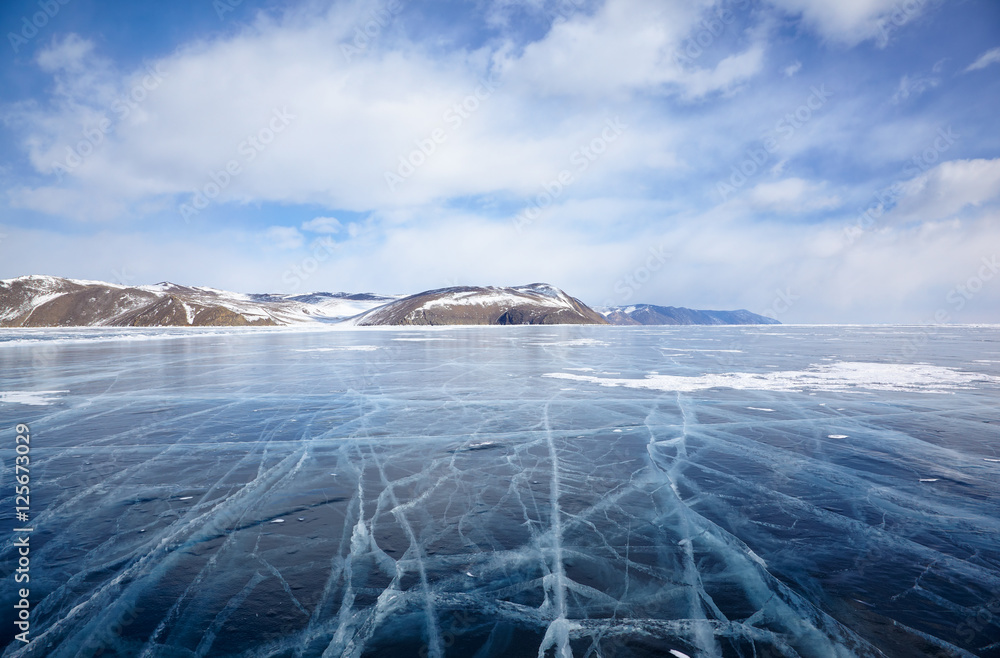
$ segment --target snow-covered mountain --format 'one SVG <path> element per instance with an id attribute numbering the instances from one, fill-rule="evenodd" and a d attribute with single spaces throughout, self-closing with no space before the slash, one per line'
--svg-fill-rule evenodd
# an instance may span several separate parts
<path id="1" fill-rule="evenodd" d="M 777 320 L 745 310 L 727 311 L 698 310 L 679 307 L 667 307 L 645 304 L 604 308 L 600 309 L 601 313 L 611 324 L 618 325 L 747 325 L 782 324 Z"/>
<path id="2" fill-rule="evenodd" d="M 349 321 L 359 326 L 392 325 L 577 324 L 608 324 L 599 313 L 552 285 L 537 283 L 518 287 L 453 287 L 428 291 L 405 297 L 370 311 Z"/>
<path id="3" fill-rule="evenodd" d="M 377 295 L 369 293 L 244 294 L 203 287 L 190 287 L 166 282 L 154 285 L 128 286 L 105 282 L 33 275 L 0 281 L 0 327 L 93 326 L 274 326 L 316 322 L 343 322 L 358 326 L 401 325 L 564 324 L 667 325 L 709 324 L 780 324 L 777 320 L 745 311 L 707 311 L 643 304 L 605 308 L 596 311 L 556 287 L 541 283 L 517 287 L 454 287 L 427 291 L 405 297 Z"/>
<path id="4" fill-rule="evenodd" d="M 112 283 L 33 275 L 0 281 L 0 327 L 87 326 L 269 326 L 313 322 L 333 322 L 362 313 L 397 298 L 367 294 L 315 293 L 304 295 L 259 295 L 235 293 L 204 287 L 190 287 L 169 283 L 141 286 L 126 286 Z"/>

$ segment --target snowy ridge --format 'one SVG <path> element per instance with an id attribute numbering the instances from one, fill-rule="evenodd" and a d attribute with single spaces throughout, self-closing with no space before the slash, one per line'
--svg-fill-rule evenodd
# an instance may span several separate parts
<path id="1" fill-rule="evenodd" d="M 578 300 L 549 284 L 537 283 L 519 287 L 456 287 L 432 290 L 405 297 L 352 319 L 351 322 L 359 326 L 387 325 L 538 324 L 606 324 L 601 316 Z"/>
<path id="2" fill-rule="evenodd" d="M 95 281 L 71 279 L 39 275 L 29 275 L 0 281 L 0 326 L 42 327 L 47 326 L 189 326 L 287 325 L 336 322 L 369 310 L 395 298 L 364 294 L 332 293 L 312 293 L 305 295 L 255 295 L 226 291 L 204 286 L 190 287 L 164 282 L 152 285 L 131 286 Z"/>
<path id="3" fill-rule="evenodd" d="M 474 305 L 505 305 L 512 306 L 524 302 L 526 297 L 536 304 L 556 308 L 563 308 L 572 309 L 572 303 L 562 295 L 558 296 L 544 296 L 520 289 L 507 289 L 490 287 L 480 290 L 464 292 L 429 300 L 423 304 L 421 308 L 428 308 L 436 306 Z"/>
<path id="4" fill-rule="evenodd" d="M 124 289 L 128 287 L 118 284 L 100 281 L 79 279 L 70 279 L 46 275 L 24 275 L 15 278 L 0 280 L 0 286 L 8 286 L 17 282 L 34 284 L 34 285 L 51 289 L 57 289 L 62 286 L 65 282 L 81 286 L 101 286 L 113 288 Z"/>

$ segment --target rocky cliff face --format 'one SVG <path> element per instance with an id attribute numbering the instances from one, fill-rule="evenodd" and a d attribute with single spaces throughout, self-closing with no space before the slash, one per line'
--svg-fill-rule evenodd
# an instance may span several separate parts
<path id="1" fill-rule="evenodd" d="M 548 284 L 533 284 L 514 288 L 500 287 L 455 287 L 429 291 L 403 298 L 368 312 L 351 321 L 358 326 L 403 325 L 584 324 L 608 324 L 601 315 L 578 300 Z"/>
<path id="2" fill-rule="evenodd" d="M 0 327 L 109 326 L 155 327 L 160 326 L 268 326 L 320 321 L 337 321 L 395 299 L 365 294 L 325 293 L 298 296 L 282 295 L 246 295 L 207 288 L 187 287 L 169 283 L 132 287 L 102 282 L 74 280 L 45 276 L 26 276 L 0 281 Z"/>
<path id="3" fill-rule="evenodd" d="M 0 326 L 22 326 L 27 327 L 112 325 L 114 319 L 139 310 L 157 301 L 158 295 L 136 288 L 132 289 L 99 282 L 79 281 L 40 276 L 27 276 L 0 282 Z"/>
<path id="4" fill-rule="evenodd" d="M 747 325 L 780 324 L 777 320 L 750 312 L 746 310 L 726 311 L 697 310 L 678 307 L 669 307 L 641 304 L 624 307 L 615 307 L 603 309 L 603 314 L 609 323 L 616 325 Z"/>

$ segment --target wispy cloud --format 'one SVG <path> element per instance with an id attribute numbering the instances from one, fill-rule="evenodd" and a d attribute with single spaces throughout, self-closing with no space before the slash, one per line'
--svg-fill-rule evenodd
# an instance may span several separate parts
<path id="1" fill-rule="evenodd" d="M 987 51 L 984 53 L 965 69 L 965 72 L 968 72 L 983 69 L 993 64 L 1000 63 L 1000 46 Z"/>
<path id="2" fill-rule="evenodd" d="M 304 242 L 304 237 L 296 227 L 276 226 L 272 226 L 265 232 L 264 236 L 270 246 L 282 250 L 290 250 L 297 249 L 303 246 Z"/>
<path id="3" fill-rule="evenodd" d="M 906 3 L 899 0 L 859 0 L 820 2 L 813 0 L 770 0 L 771 4 L 794 16 L 799 16 L 806 26 L 828 40 L 853 46 L 864 41 L 874 40 L 882 46 L 887 43 L 893 32 L 909 23 L 922 14 L 930 4 L 929 0 L 912 0 Z"/>
<path id="4" fill-rule="evenodd" d="M 824 184 L 792 177 L 775 182 L 761 183 L 754 187 L 747 196 L 747 200 L 756 209 L 787 213 L 806 213 L 818 210 L 826 210 L 838 207 L 842 203 L 837 195 L 826 193 Z"/>
<path id="5" fill-rule="evenodd" d="M 305 222 L 301 226 L 302 230 L 315 233 L 333 234 L 341 231 L 343 227 L 340 221 L 332 217 L 317 217 L 313 219 Z"/>
<path id="6" fill-rule="evenodd" d="M 900 217 L 925 221 L 948 219 L 968 207 L 977 207 L 1000 198 L 1000 158 L 992 159 L 956 160 L 945 162 L 907 182 L 904 187 L 904 196 L 896 207 L 895 214 Z"/>
<path id="7" fill-rule="evenodd" d="M 897 88 L 891 99 L 894 104 L 898 104 L 911 98 L 918 96 L 931 89 L 938 86 L 941 82 L 939 78 L 928 76 L 916 76 L 912 77 L 905 75 L 901 78 Z"/>

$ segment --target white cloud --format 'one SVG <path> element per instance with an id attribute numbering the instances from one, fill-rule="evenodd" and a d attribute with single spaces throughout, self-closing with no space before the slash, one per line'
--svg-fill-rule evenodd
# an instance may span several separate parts
<path id="1" fill-rule="evenodd" d="M 336 219 L 332 217 L 317 217 L 303 223 L 301 226 L 302 230 L 315 233 L 337 233 L 343 228 L 341 223 Z"/>
<path id="2" fill-rule="evenodd" d="M 806 0 L 770 0 L 771 4 L 793 15 L 800 16 L 804 24 L 828 40 L 849 45 L 854 45 L 873 38 L 881 45 L 885 45 L 891 37 L 892 33 L 919 16 L 929 4 L 928 0 L 911 0 L 907 2 L 900 0 L 838 0 L 828 1 Z"/>
<path id="3" fill-rule="evenodd" d="M 754 76 L 761 70 L 763 47 L 753 43 L 745 51 L 727 56 L 713 67 L 684 66 L 675 56 L 698 23 L 708 3 L 666 3 L 653 0 L 607 0 L 594 15 L 577 14 L 565 21 L 556 23 L 544 39 L 528 45 L 521 56 L 511 56 L 503 64 L 511 73 L 511 82 L 529 87 L 539 94 L 545 94 L 599 97 L 620 95 L 640 91 L 665 93 L 674 89 L 685 97 L 694 98 L 718 91 L 726 91 Z"/>
<path id="4" fill-rule="evenodd" d="M 94 48 L 93 42 L 82 38 L 75 34 L 70 34 L 59 40 L 55 40 L 47 47 L 40 50 L 36 57 L 37 64 L 45 71 L 52 72 L 63 70 L 70 70 L 77 71 L 83 68 L 88 58 L 92 55 Z"/>
<path id="5" fill-rule="evenodd" d="M 522 13 L 536 17 L 553 18 L 557 20 L 564 20 L 585 8 L 586 4 L 583 0 L 492 0 L 488 5 L 486 17 L 488 24 L 494 27 L 508 27 L 517 16 Z"/>
<path id="6" fill-rule="evenodd" d="M 278 226 L 272 226 L 266 230 L 264 237 L 268 244 L 273 247 L 282 250 L 291 250 L 300 248 L 304 243 L 304 238 L 300 231 L 294 227 Z"/>
<path id="7" fill-rule="evenodd" d="M 556 22 L 546 35 L 527 45 L 500 37 L 477 50 L 411 42 L 389 28 L 349 62 L 338 47 L 370 9 L 363 3 L 336 3 L 328 14 L 261 19 L 237 33 L 181 47 L 157 61 L 164 79 L 121 117 L 114 104 L 140 86 L 149 69 L 118 70 L 82 39 L 58 41 L 38 61 L 52 77 L 54 93 L 37 104 L 6 106 L 3 114 L 37 172 L 45 175 L 106 116 L 115 126 L 62 180 L 6 176 L 11 206 L 82 219 L 143 218 L 146 211 L 165 208 L 187 234 L 182 242 L 104 232 L 70 236 L 7 228 L 0 268 L 9 276 L 35 271 L 105 279 L 126 264 L 145 283 L 167 279 L 246 291 L 288 291 L 283 275 L 326 233 L 336 233 L 338 248 L 300 289 L 405 292 L 460 283 L 513 284 L 545 279 L 592 303 L 636 301 L 763 312 L 786 286 L 802 297 L 784 321 L 920 321 L 919 308 L 933 307 L 1000 233 L 991 190 L 1000 189 L 993 161 L 953 161 L 911 181 L 896 210 L 848 249 L 839 223 L 791 222 L 795 213 L 836 210 L 844 199 L 871 194 L 852 192 L 853 170 L 837 182 L 836 173 L 861 160 L 890 175 L 923 150 L 950 118 L 917 111 L 886 120 L 885 87 L 835 84 L 837 77 L 815 79 L 816 67 L 773 57 L 762 30 L 736 34 L 736 24 L 699 59 L 677 62 L 673 55 L 715 6 L 710 2 L 608 0 Z M 309 204 L 312 219 L 295 225 L 222 232 L 206 221 L 185 225 L 175 213 L 178 199 L 220 178 L 230 160 L 240 166 L 211 204 Z M 713 208 L 702 193 L 780 121 L 807 101 L 811 84 L 827 83 L 837 94 L 773 153 L 737 199 Z M 528 231 L 520 235 L 497 211 L 535 196 L 618 114 L 629 128 Z M 775 0 L 833 42 L 878 39 L 894 7 L 874 0 L 833 3 Z M 393 194 L 383 176 L 438 129 L 445 137 Z M 616 288 L 662 245 L 674 256 L 627 301 Z M 290 124 L 249 158 L 244 149 L 286 107 Z M 548 12 L 555 0 L 509 0 L 509 11 Z M 444 117 L 449 108 L 472 97 L 478 105 L 456 127 Z M 496 90 L 476 100 L 477 85 L 492 70 L 500 73 Z M 329 215 L 362 211 L 365 220 L 342 224 Z M 916 74 L 899 88 L 917 94 Z M 976 126 L 967 124 L 962 136 L 975 142 Z M 983 290 L 984 309 L 1000 296 Z M 751 20 L 774 25 L 756 9 Z M 897 65 L 874 71 L 900 76 Z M 841 223 L 854 223 L 850 204 Z M 188 254 L 181 242 L 198 243 Z"/>
<path id="8" fill-rule="evenodd" d="M 687 72 L 678 79 L 683 91 L 683 95 L 687 98 L 697 98 L 718 91 L 729 92 L 756 75 L 762 70 L 765 50 L 761 45 L 753 45 L 743 52 L 729 56 L 723 59 L 712 69 L 703 69 Z"/>
<path id="9" fill-rule="evenodd" d="M 911 96 L 916 97 L 928 90 L 938 86 L 941 83 L 939 78 L 928 76 L 917 76 L 911 77 L 905 74 L 901 79 L 897 89 L 892 98 L 893 104 L 898 104 L 910 98 Z"/>
<path id="10" fill-rule="evenodd" d="M 0 265 L 0 279 L 32 273 L 124 283 L 131 285 L 151 284 L 166 280 L 187 285 L 204 285 L 241 292 L 268 292 L 281 288 L 281 272 L 295 261 L 291 252 L 262 248 L 261 236 L 241 231 L 216 231 L 198 235 L 153 235 L 125 230 L 102 230 L 87 234 L 66 234 L 48 230 L 0 226 L 0 230 L 8 235 Z"/>
<path id="11" fill-rule="evenodd" d="M 1000 197 L 1000 158 L 994 159 L 954 160 L 943 163 L 904 184 L 903 196 L 893 211 L 895 218 L 908 220 L 931 221 L 949 218 L 970 206 L 980 206 Z"/>
<path id="12" fill-rule="evenodd" d="M 757 209 L 785 213 L 802 213 L 835 208 L 840 205 L 840 199 L 835 195 L 823 195 L 825 185 L 793 177 L 774 182 L 757 184 L 747 195 L 747 200 L 751 206 Z"/>
<path id="13" fill-rule="evenodd" d="M 964 70 L 968 72 L 985 68 L 993 64 L 1000 63 L 1000 47 L 985 52 Z"/>
<path id="14" fill-rule="evenodd" d="M 525 234 L 474 215 L 437 207 L 430 222 L 406 222 L 395 218 L 392 230 L 359 230 L 297 288 L 289 288 L 285 274 L 301 261 L 303 252 L 276 250 L 258 234 L 221 231 L 174 239 L 116 231 L 81 236 L 0 226 L 6 235 L 0 278 L 34 272 L 107 280 L 126 270 L 137 284 L 167 280 L 246 292 L 363 291 L 409 293 L 456 283 L 500 285 L 547 281 L 592 304 L 644 302 L 702 308 L 768 310 L 786 290 L 798 299 L 779 319 L 786 322 L 930 322 L 936 309 L 944 307 L 956 322 L 995 321 L 995 309 L 1000 307 L 1000 277 L 986 287 L 959 312 L 946 301 L 948 291 L 978 273 L 982 258 L 991 256 L 1000 242 L 1000 214 L 988 207 L 963 220 L 900 225 L 889 222 L 850 245 L 843 238 L 843 225 L 854 218 L 821 226 L 783 221 L 751 221 L 715 210 L 693 216 L 686 222 L 663 221 L 663 205 L 608 199 L 556 207 Z M 645 270 L 653 248 L 671 255 L 656 271 Z M 578 229 L 582 221 L 590 226 L 613 225 L 617 230 L 596 234 Z"/>
<path id="15" fill-rule="evenodd" d="M 42 186 L 37 188 L 21 187 L 7 190 L 8 202 L 12 208 L 29 209 L 59 217 L 64 217 L 84 221 L 105 221 L 121 217 L 128 212 L 127 206 L 118 199 L 110 195 L 97 195 L 77 187 Z"/>
<path id="16" fill-rule="evenodd" d="M 135 205 L 154 199 L 192 202 L 195 191 L 215 192 L 213 178 L 226 178 L 212 204 L 261 202 L 308 203 L 330 208 L 363 211 L 429 203 L 439 199 L 487 194 L 528 195 L 566 166 L 573 152 L 597 136 L 616 105 L 642 115 L 631 97 L 672 80 L 693 95 L 728 88 L 758 71 L 764 53 L 759 45 L 723 60 L 713 68 L 680 73 L 667 55 L 699 14 L 681 3 L 668 13 L 660 4 L 635 0 L 609 0 L 604 9 L 607 25 L 582 14 L 560 23 L 518 57 L 504 44 L 477 51 L 430 52 L 422 46 L 385 32 L 362 56 L 346 61 L 338 42 L 352 38 L 355 5 L 337 4 L 326 14 L 308 18 L 291 14 L 277 21 L 261 19 L 237 35 L 179 48 L 175 53 L 133 71 L 117 71 L 73 39 L 49 63 L 82 61 L 80 70 L 58 69 L 59 85 L 49 104 L 6 107 L 5 119 L 18 125 L 21 142 L 37 172 L 50 175 L 64 168 L 63 180 L 17 192 L 18 206 L 80 219 L 103 217 L 116 208 L 127 216 Z M 670 133 L 635 123 L 611 153 L 601 158 L 602 178 L 610 183 L 651 160 L 674 162 Z M 530 81 L 535 74 L 566 92 L 584 94 L 604 83 L 624 94 L 616 104 L 586 107 L 572 102 L 572 112 L 553 112 Z M 427 161 L 393 191 L 386 183 L 386 172 L 396 172 L 402 157 L 414 154 Z M 574 33 L 586 62 L 561 62 L 559 50 Z M 481 82 L 495 61 L 502 63 L 501 87 L 485 95 Z M 71 199 L 76 192 L 101 200 L 101 212 L 84 212 Z M 290 115 L 287 127 L 273 137 L 268 132 L 276 111 Z M 434 133 L 441 137 L 428 157 L 416 152 Z M 149 89 L 141 88 L 152 68 L 162 79 Z M 452 108 L 463 102 L 474 108 L 461 118 Z M 99 135 L 94 130 L 108 119 L 112 130 Z M 142 100 L 120 104 L 138 89 Z M 46 190 L 63 190 L 56 204 Z M 239 170 L 237 175 L 224 175 L 229 164 Z M 659 69 L 665 61 L 671 70 L 664 76 Z M 600 52 L 617 53 L 606 62 Z M 585 190 L 596 190 L 597 180 L 592 180 Z"/>

